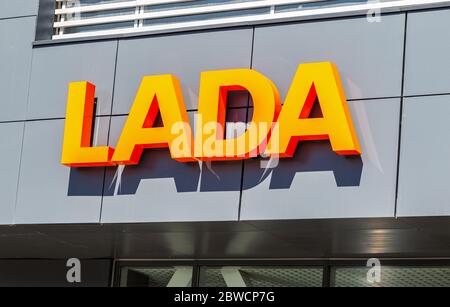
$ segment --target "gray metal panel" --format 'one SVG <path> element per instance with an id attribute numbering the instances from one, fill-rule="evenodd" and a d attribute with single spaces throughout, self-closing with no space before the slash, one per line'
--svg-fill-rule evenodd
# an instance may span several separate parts
<path id="1" fill-rule="evenodd" d="M 35 16 L 25 18 L 0 20 L 0 91 L 1 95 L 0 102 L 0 121 L 24 120 L 25 116 L 28 96 L 29 78 L 31 68 L 32 48 L 32 43 L 34 39 L 34 33 L 36 20 Z"/>
<path id="2" fill-rule="evenodd" d="M 18 196 L 15 217 L 15 223 L 19 224 L 82 223 L 92 223 L 99 222 L 104 174 L 104 168 L 82 168 L 78 169 L 66 167 L 60 164 L 62 143 L 64 128 L 64 120 L 47 120 L 26 122 L 18 192 Z M 106 145 L 109 122 L 109 118 L 97 118 L 94 145 Z"/>
<path id="3" fill-rule="evenodd" d="M 3 163 L 0 164 L 0 193 L 1 197 L 0 208 L 0 224 L 12 224 L 13 220 L 14 210 L 16 202 L 17 184 L 18 183 L 20 159 L 24 124 L 23 122 L 19 122 L 15 123 L 0 123 L 0 150 Z"/>
<path id="4" fill-rule="evenodd" d="M 98 259 L 80 260 L 80 269 L 81 281 L 78 283 L 68 283 L 66 275 L 71 267 L 67 267 L 67 260 L 63 259 L 59 260 L 43 260 L 45 259 L 31 260 L 16 259 L 12 260 L 4 260 L 0 261 L 0 286 L 5 287 L 108 287 L 110 282 L 110 274 L 112 266 L 112 261 L 108 260 Z"/>
<path id="5" fill-rule="evenodd" d="M 402 136 L 401 140 L 398 205 L 397 212 L 398 216 L 429 216 L 450 215 L 450 191 L 449 187 L 450 173 L 450 143 L 448 139 L 450 124 L 449 120 L 450 112 L 450 96 L 435 96 L 433 97 L 405 98 L 403 112 Z"/>
<path id="6" fill-rule="evenodd" d="M 300 143 L 294 158 L 280 160 L 278 167 L 271 170 L 265 175 L 258 159 L 245 162 L 244 179 L 244 188 L 241 207 L 241 219 L 246 220 L 284 219 L 335 218 L 372 217 L 394 217 L 399 117 L 400 99 L 377 100 L 353 101 L 349 103 L 356 131 L 358 135 L 363 153 L 361 158 L 339 156 L 332 152 L 328 141 Z"/>
<path id="7" fill-rule="evenodd" d="M 450 84 L 449 79 L 450 61 L 449 57 L 450 49 L 450 41 L 448 38 L 448 30 L 450 27 L 450 10 L 438 10 L 440 11 L 418 12 L 408 14 L 408 18 L 405 67 L 405 95 L 415 95 L 445 93 L 450 93 Z"/>
<path id="8" fill-rule="evenodd" d="M 209 167 L 204 163 L 201 169 L 198 163 L 182 163 L 172 160 L 167 149 L 147 149 L 143 154 L 139 165 L 125 167 L 120 176 L 117 168 L 109 168 L 106 173 L 105 190 L 102 212 L 102 223 L 120 223 L 186 221 L 220 221 L 237 220 L 238 216 L 242 168 L 242 162 L 213 162 Z M 116 144 L 126 117 L 112 117 L 110 136 L 110 143 L 112 147 Z M 239 114 L 235 116 L 229 115 L 236 120 L 241 119 L 245 121 L 246 114 L 245 109 L 231 111 Z M 192 122 L 193 113 L 189 113 Z"/>
<path id="9" fill-rule="evenodd" d="M 65 259 L 76 257 L 80 259 L 97 258 L 136 259 L 252 259 L 268 259 L 267 264 L 274 265 L 273 260 L 282 258 L 309 259 L 351 258 L 368 259 L 376 255 L 381 258 L 448 258 L 450 247 L 448 240 L 450 233 L 450 217 L 414 218 L 391 218 L 377 219 L 330 219 L 318 220 L 213 222 L 115 224 L 30 225 L 0 226 L 0 259 L 32 258 L 37 259 Z M 7 272 L 1 266 L 0 275 Z M 82 272 L 82 282 L 90 279 L 83 278 Z M 222 260 L 218 265 L 225 265 Z"/>
<path id="10" fill-rule="evenodd" d="M 33 51 L 33 60 L 31 78 L 29 103 L 27 115 L 27 119 L 60 118 L 64 118 L 66 111 L 67 91 L 69 82 L 82 81 L 88 81 L 96 85 L 96 96 L 98 100 L 97 115 L 109 115 L 111 112 L 111 105 L 117 45 L 116 41 L 80 44 L 59 45 L 48 47 L 35 48 Z"/>
<path id="11" fill-rule="evenodd" d="M 36 41 L 45 40 L 51 40 L 53 33 L 53 25 L 55 18 L 55 10 L 57 3 L 55 0 L 39 0 L 39 6 L 37 23 L 36 28 L 36 33 L 35 37 Z"/>
<path id="12" fill-rule="evenodd" d="M 327 61 L 334 62 L 338 67 L 348 99 L 359 99 L 400 96 L 401 92 L 403 39 L 404 35 L 404 15 L 395 15 L 393 16 L 383 16 L 381 23 L 370 23 L 364 18 L 355 18 L 316 22 L 309 22 L 279 26 L 268 26 L 256 28 L 253 63 L 253 68 L 268 76 L 277 86 L 284 98 L 299 63 Z"/>
<path id="13" fill-rule="evenodd" d="M 196 110 L 198 103 L 199 78 L 201 71 L 237 68 L 248 68 L 250 64 L 252 37 L 252 29 L 217 31 L 190 34 L 172 35 L 161 37 L 152 37 L 143 39 L 125 40 L 120 41 L 118 57 L 116 83 L 114 97 L 113 114 L 128 114 L 143 76 L 149 75 L 172 74 L 178 77 L 182 86 L 186 107 L 190 110 Z M 236 100 L 231 106 L 247 106 L 247 98 Z"/>
<path id="14" fill-rule="evenodd" d="M 0 3 L 0 19 L 5 18 L 19 17 L 22 16 L 36 15 L 38 11 L 39 0 L 2 0 Z"/>

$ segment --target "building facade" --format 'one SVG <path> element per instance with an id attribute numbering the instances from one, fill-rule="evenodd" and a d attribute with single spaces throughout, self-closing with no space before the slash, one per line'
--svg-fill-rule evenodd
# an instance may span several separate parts
<path id="1" fill-rule="evenodd" d="M 308 1 L 245 1 L 146 1 L 126 1 L 0 0 L 0 143 L 2 162 L 0 170 L 0 285 L 189 286 L 353 286 L 450 285 L 450 187 L 450 141 L 447 130 L 450 126 L 450 38 L 450 1 Z M 86 81 L 96 85 L 92 146 L 116 146 L 143 76 L 173 74 L 179 79 L 191 124 L 198 110 L 200 72 L 241 68 L 256 70 L 274 82 L 284 101 L 299 63 L 332 62 L 337 66 L 362 154 L 348 157 L 333 153 L 329 140 L 300 142 L 294 156 L 270 165 L 265 158 L 225 161 L 181 163 L 172 159 L 167 148 L 146 149 L 138 165 L 82 168 L 61 165 L 69 82 Z M 252 99 L 246 91 L 231 91 L 227 97 L 226 122 L 249 123 L 253 113 Z M 70 283 L 69 269 L 77 266 L 76 259 L 80 260 L 81 282 Z M 367 274 L 380 261 L 381 280 L 369 280 Z M 226 5 L 248 5 L 231 9 Z"/>

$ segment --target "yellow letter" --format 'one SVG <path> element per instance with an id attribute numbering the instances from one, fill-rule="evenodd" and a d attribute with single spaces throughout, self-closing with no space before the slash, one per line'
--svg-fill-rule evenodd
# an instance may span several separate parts
<path id="1" fill-rule="evenodd" d="M 162 148 L 169 147 L 173 159 L 184 162 L 188 161 L 192 161 L 192 135 L 181 89 L 178 81 L 175 76 L 169 75 L 162 75 L 158 76 L 150 76 L 144 77 L 124 127 L 112 159 L 114 163 L 127 165 L 138 164 L 144 148 Z M 158 109 L 160 112 L 164 127 L 153 127 L 156 118 L 158 114 Z M 177 146 L 172 146 L 173 141 L 177 141 Z M 185 146 L 180 146 L 180 136 L 182 140 L 181 144 Z M 178 130 L 179 134 L 171 133 Z M 180 147 L 182 150 L 175 150 Z"/>
<path id="2" fill-rule="evenodd" d="M 264 151 L 263 145 L 267 142 L 268 137 L 267 133 L 258 133 L 258 128 L 263 124 L 271 126 L 274 121 L 275 121 L 281 107 L 281 103 L 277 89 L 271 81 L 261 74 L 253 70 L 247 69 L 234 69 L 230 70 L 202 72 L 201 77 L 199 99 L 199 120 L 197 126 L 195 145 L 195 157 L 200 160 L 234 160 L 243 159 L 254 156 L 259 153 Z M 251 95 L 253 102 L 253 117 L 249 127 L 244 134 L 236 138 L 224 140 L 225 122 L 226 113 L 227 93 L 234 90 L 247 90 Z M 208 146 L 205 146 L 204 142 L 212 137 L 215 141 L 214 150 L 207 150 Z M 213 129 L 204 129 L 212 123 L 214 124 Z M 256 137 L 258 140 L 250 140 L 250 137 Z M 244 143 L 247 146 L 237 146 Z"/>
<path id="3" fill-rule="evenodd" d="M 334 64 L 327 62 L 303 64 L 299 66 L 274 129 L 266 153 L 273 156 L 278 155 L 282 157 L 293 157 L 298 141 L 309 140 L 318 140 L 329 139 L 334 152 L 340 155 L 356 155 L 361 154 L 360 148 L 353 124 L 337 69 Z M 316 99 L 318 100 L 323 114 L 323 118 L 308 118 Z M 273 145 L 278 142 L 279 146 Z"/>
<path id="4" fill-rule="evenodd" d="M 61 163 L 67 166 L 76 167 L 99 166 L 109 166 L 114 164 L 110 162 L 114 149 L 109 147 L 91 147 L 91 134 L 93 118 L 95 85 L 85 82 L 74 82 L 69 84 L 69 88 L 65 123 L 65 127 Z"/>

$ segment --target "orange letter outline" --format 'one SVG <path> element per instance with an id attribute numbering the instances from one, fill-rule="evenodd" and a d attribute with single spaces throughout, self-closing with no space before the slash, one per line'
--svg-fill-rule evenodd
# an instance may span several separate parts
<path id="1" fill-rule="evenodd" d="M 283 158 L 294 156 L 299 141 L 310 140 L 322 140 L 329 139 L 334 152 L 340 155 L 360 155 L 361 151 L 357 136 L 355 132 L 352 120 L 338 71 L 335 65 L 329 62 L 300 64 L 298 68 L 273 131 L 271 140 L 265 153 Z M 310 112 L 317 98 L 323 114 L 323 118 L 309 118 Z"/>
<path id="2" fill-rule="evenodd" d="M 91 134 L 94 115 L 94 105 L 95 85 L 85 81 L 81 82 L 72 82 L 69 85 L 65 124 L 64 137 L 62 149 L 62 155 L 61 164 L 72 167 L 86 167 L 109 166 L 115 165 L 110 162 L 114 149 L 106 146 L 96 147 L 91 147 Z"/>
<path id="3" fill-rule="evenodd" d="M 192 161 L 192 134 L 180 85 L 178 79 L 172 75 L 161 75 L 157 76 L 148 76 L 144 77 L 141 84 L 117 145 L 112 160 L 115 164 L 132 165 L 138 164 L 144 148 L 164 148 L 169 147 L 172 159 L 182 162 Z M 159 110 L 164 126 L 162 127 L 153 127 Z M 175 140 L 178 146 L 171 146 Z M 180 137 L 182 142 L 183 146 L 180 146 Z"/>
<path id="4" fill-rule="evenodd" d="M 280 95 L 273 82 L 257 71 L 249 69 L 229 69 L 231 70 L 209 71 L 201 73 L 199 100 L 199 106 L 195 145 L 195 158 L 202 161 L 221 160 L 240 160 L 255 156 L 264 151 L 269 136 L 269 132 L 281 109 Z M 253 99 L 253 117 L 244 134 L 232 139 L 224 139 L 226 108 L 228 91 L 247 90 Z M 212 143 L 213 150 L 208 150 L 204 144 Z"/>

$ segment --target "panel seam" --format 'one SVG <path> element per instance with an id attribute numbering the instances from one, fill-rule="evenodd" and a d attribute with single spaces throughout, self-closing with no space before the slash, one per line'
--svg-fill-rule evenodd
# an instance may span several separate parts
<path id="1" fill-rule="evenodd" d="M 399 191 L 400 168 L 401 152 L 402 128 L 403 111 L 404 97 L 405 80 L 406 60 L 407 35 L 408 25 L 408 12 L 405 12 L 404 30 L 403 47 L 403 54 L 402 71 L 401 94 L 400 102 L 399 119 L 398 143 L 397 152 L 397 168 L 396 177 L 395 198 L 394 217 L 397 218 Z"/>
<path id="2" fill-rule="evenodd" d="M 30 15 L 25 15 L 9 17 L 1 18 L 0 17 L 0 21 L 5 21 L 19 19 L 26 18 L 35 17 L 39 16 L 37 14 L 34 14 Z"/>
<path id="3" fill-rule="evenodd" d="M 239 198 L 238 217 L 238 221 L 242 220 L 241 219 L 242 200 L 243 198 L 244 180 L 245 164 L 245 160 L 242 161 L 241 170 L 241 174 L 240 191 Z M 254 51 L 255 31 L 255 27 L 252 27 L 252 38 L 251 42 L 250 59 L 250 69 L 253 69 L 253 59 Z M 248 122 L 249 111 L 250 107 L 250 101 L 251 97 L 249 93 L 247 100 L 246 117 L 246 122 Z"/>
<path id="4" fill-rule="evenodd" d="M 21 171 L 22 169 L 22 165 L 24 149 L 24 145 L 26 125 L 26 121 L 17 121 L 19 122 L 23 122 L 22 127 L 22 136 L 20 152 L 20 156 L 18 170 L 17 182 L 16 189 L 16 193 L 13 213 L 12 224 L 15 225 L 16 223 L 16 216 L 19 197 L 19 191 L 20 181 L 22 173 Z M 25 118 L 28 112 L 30 101 L 31 85 L 33 65 L 34 61 L 34 51 L 32 50 L 31 52 L 30 67 L 28 79 L 27 97 L 25 110 Z"/>
<path id="5" fill-rule="evenodd" d="M 107 139 L 107 146 L 109 146 L 110 130 L 111 130 L 112 114 L 114 102 L 115 88 L 116 85 L 117 67 L 119 48 L 119 40 L 117 40 L 116 43 L 116 50 L 114 68 L 114 72 L 113 83 L 111 101 L 109 120 L 108 126 Z M 104 167 L 103 178 L 102 192 L 101 199 L 100 207 L 99 224 L 101 224 L 103 211 L 103 206 L 105 194 L 106 178 L 107 167 Z"/>

